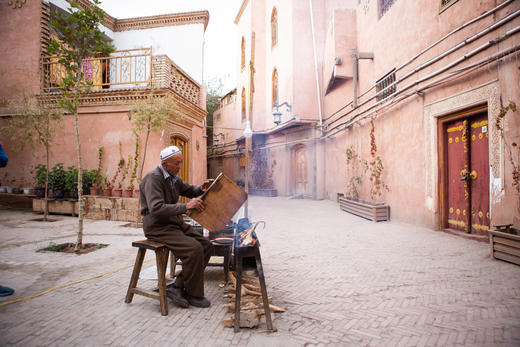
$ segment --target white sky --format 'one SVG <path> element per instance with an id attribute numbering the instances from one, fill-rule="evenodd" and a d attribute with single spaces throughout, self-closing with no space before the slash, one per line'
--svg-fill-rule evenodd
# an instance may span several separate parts
<path id="1" fill-rule="evenodd" d="M 209 11 L 210 17 L 208 26 L 205 33 L 204 79 L 205 83 L 216 78 L 221 78 L 224 83 L 223 94 L 235 87 L 236 78 L 235 76 L 237 55 L 236 38 L 236 26 L 233 22 L 243 0 L 102 0 L 100 7 L 110 15 L 119 18 L 126 18 L 205 10 Z"/>

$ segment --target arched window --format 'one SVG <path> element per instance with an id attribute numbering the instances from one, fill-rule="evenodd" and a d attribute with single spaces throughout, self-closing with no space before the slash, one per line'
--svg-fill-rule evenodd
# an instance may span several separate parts
<path id="1" fill-rule="evenodd" d="M 278 104 L 278 76 L 277 69 L 275 68 L 273 69 L 272 78 L 272 104 Z"/>
<path id="2" fill-rule="evenodd" d="M 244 70 L 245 66 L 245 39 L 246 38 L 242 37 L 241 44 L 241 70 Z"/>
<path id="3" fill-rule="evenodd" d="M 243 122 L 246 118 L 246 93 L 245 88 L 242 88 L 241 99 L 241 112 L 242 120 Z"/>
<path id="4" fill-rule="evenodd" d="M 278 29 L 277 10 L 275 6 L 272 11 L 271 22 L 271 39 L 272 47 L 273 47 L 277 44 L 278 38 Z"/>

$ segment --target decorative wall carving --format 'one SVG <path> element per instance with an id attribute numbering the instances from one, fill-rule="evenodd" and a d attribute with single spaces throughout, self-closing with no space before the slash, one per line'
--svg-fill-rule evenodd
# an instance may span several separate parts
<path id="1" fill-rule="evenodd" d="M 21 8 L 26 2 L 26 0 L 10 0 L 7 2 L 8 6 L 9 6 L 14 9 Z"/>
<path id="2" fill-rule="evenodd" d="M 200 86 L 181 69 L 166 55 L 153 56 L 153 72 L 152 84 L 154 87 L 167 88 L 171 89 L 194 104 L 200 105 Z"/>
<path id="3" fill-rule="evenodd" d="M 116 32 L 132 30 L 148 29 L 149 28 L 200 23 L 204 25 L 204 30 L 206 29 L 209 19 L 209 15 L 208 11 L 198 11 L 194 12 L 190 12 L 171 14 L 143 17 L 123 19 L 118 19 L 109 15 L 105 11 L 104 21 L 104 25 L 111 30 Z M 92 9 L 93 7 L 89 0 L 77 0 L 78 5 L 82 8 L 87 8 Z"/>

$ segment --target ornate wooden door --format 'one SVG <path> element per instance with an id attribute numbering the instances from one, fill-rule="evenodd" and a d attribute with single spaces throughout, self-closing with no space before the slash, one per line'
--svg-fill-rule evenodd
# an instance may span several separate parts
<path id="1" fill-rule="evenodd" d="M 444 122 L 443 130 L 445 174 L 446 189 L 445 216 L 444 226 L 450 228 L 477 234 L 486 234 L 489 227 L 489 169 L 488 146 L 488 134 L 487 113 L 481 113 L 471 117 L 460 118 L 453 121 Z"/>
<path id="2" fill-rule="evenodd" d="M 471 229 L 472 233 L 487 235 L 490 223 L 489 206 L 489 173 L 488 136 L 489 132 L 487 115 L 485 114 L 471 118 L 470 123 L 470 132 L 471 136 L 470 145 L 470 155 L 471 201 L 472 227 Z"/>
<path id="3" fill-rule="evenodd" d="M 171 140 L 171 145 L 177 146 L 181 151 L 183 155 L 183 162 L 180 170 L 178 174 L 179 177 L 184 181 L 189 183 L 189 154 L 188 145 L 187 141 L 179 137 L 172 137 Z"/>
<path id="4" fill-rule="evenodd" d="M 295 149 L 294 160 L 294 164 L 293 164 L 295 175 L 295 194 L 306 194 L 307 190 L 307 167 L 306 150 L 306 146 L 300 146 Z"/>

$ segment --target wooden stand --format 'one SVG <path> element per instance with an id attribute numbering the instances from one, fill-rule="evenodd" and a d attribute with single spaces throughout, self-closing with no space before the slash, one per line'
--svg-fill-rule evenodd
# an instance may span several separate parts
<path id="1" fill-rule="evenodd" d="M 243 258 L 248 257 L 255 257 L 263 301 L 263 304 L 266 320 L 267 329 L 273 330 L 269 302 L 266 287 L 261 259 L 258 245 L 253 247 L 243 248 L 235 248 L 236 283 L 235 300 L 234 332 L 238 332 L 240 328 L 240 307 L 241 297 L 242 275 L 242 268 Z"/>

